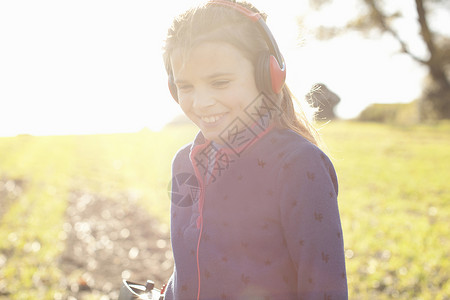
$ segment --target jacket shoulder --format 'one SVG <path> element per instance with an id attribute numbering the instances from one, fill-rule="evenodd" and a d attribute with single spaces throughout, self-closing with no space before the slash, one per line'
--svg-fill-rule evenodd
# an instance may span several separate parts
<path id="1" fill-rule="evenodd" d="M 287 129 L 279 129 L 275 134 L 275 139 L 277 144 L 281 147 L 286 149 L 289 153 L 296 152 L 304 152 L 323 153 L 320 148 L 309 141 L 304 137 L 297 133 L 291 130 Z"/>
<path id="2" fill-rule="evenodd" d="M 187 159 L 189 162 L 189 155 L 193 144 L 192 142 L 183 146 L 176 152 L 172 161 L 172 165 L 174 168 L 177 164 L 181 164 L 186 162 Z"/>
<path id="3" fill-rule="evenodd" d="M 280 135 L 280 144 L 282 144 L 284 156 L 281 165 L 283 166 L 287 165 L 291 166 L 286 173 L 282 167 L 280 172 L 286 176 L 300 177 L 299 174 L 305 174 L 311 178 L 315 172 L 317 177 L 326 178 L 330 179 L 337 194 L 338 189 L 337 176 L 333 163 L 325 152 L 302 136 L 290 130 L 284 130 Z M 282 176 L 279 178 L 286 178 Z"/>

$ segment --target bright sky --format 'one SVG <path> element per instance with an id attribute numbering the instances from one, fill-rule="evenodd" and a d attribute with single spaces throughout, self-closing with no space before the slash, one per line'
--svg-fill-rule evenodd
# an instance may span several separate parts
<path id="1" fill-rule="evenodd" d="M 12 136 L 25 133 L 37 135 L 136 132 L 146 127 L 153 130 L 159 129 L 181 112 L 177 104 L 171 99 L 161 55 L 161 47 L 172 18 L 198 1 L 174 0 L 161 1 L 89 0 L 69 1 L 63 0 L 23 1 L 0 1 L 0 136 Z M 322 82 L 341 97 L 341 102 L 337 108 L 338 115 L 343 118 L 354 117 L 371 102 L 408 102 L 419 96 L 422 79 L 425 73 L 406 56 L 394 55 L 392 45 L 396 45 L 391 39 L 373 40 L 362 40 L 352 36 L 324 43 L 315 42 L 312 35 L 306 34 L 304 44 L 299 45 L 296 17 L 306 12 L 306 1 L 278 0 L 253 0 L 254 5 L 269 14 L 268 24 L 278 42 L 287 63 L 287 82 L 298 98 L 303 97 L 314 83 Z M 335 16 L 350 10 L 341 7 L 339 14 L 332 10 L 323 15 L 323 22 L 333 20 Z"/>

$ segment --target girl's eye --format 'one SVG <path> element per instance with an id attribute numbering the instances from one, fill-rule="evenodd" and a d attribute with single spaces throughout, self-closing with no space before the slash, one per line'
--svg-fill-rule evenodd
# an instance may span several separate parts
<path id="1" fill-rule="evenodd" d="M 228 80 L 217 80 L 212 83 L 213 87 L 218 88 L 225 88 L 229 85 L 230 81 Z"/>
<path id="2" fill-rule="evenodd" d="M 188 92 L 191 88 L 193 86 L 187 85 L 177 85 L 177 87 L 178 91 L 183 92 Z"/>

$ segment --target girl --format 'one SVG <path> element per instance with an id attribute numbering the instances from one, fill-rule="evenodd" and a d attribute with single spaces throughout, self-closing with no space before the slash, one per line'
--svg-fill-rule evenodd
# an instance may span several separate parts
<path id="1" fill-rule="evenodd" d="M 274 39 L 265 23 L 265 16 L 250 4 L 224 0 L 216 0 L 191 10 L 176 18 L 168 33 L 164 55 L 171 93 L 186 115 L 199 127 L 200 131 L 193 142 L 179 150 L 173 161 L 171 220 L 171 235 L 175 266 L 165 292 L 166 299 L 348 299 L 342 233 L 337 202 L 338 183 L 332 163 L 319 148 L 316 132 L 303 113 L 296 115 L 291 93 L 285 83 L 285 64 Z"/>

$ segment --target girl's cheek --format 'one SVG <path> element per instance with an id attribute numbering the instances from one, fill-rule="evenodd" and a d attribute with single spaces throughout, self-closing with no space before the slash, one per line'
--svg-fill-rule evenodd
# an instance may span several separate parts
<path id="1" fill-rule="evenodd" d="M 179 104 L 183 111 L 185 111 L 189 109 L 191 107 L 192 103 L 188 97 L 184 96 L 180 96 L 179 99 Z"/>

